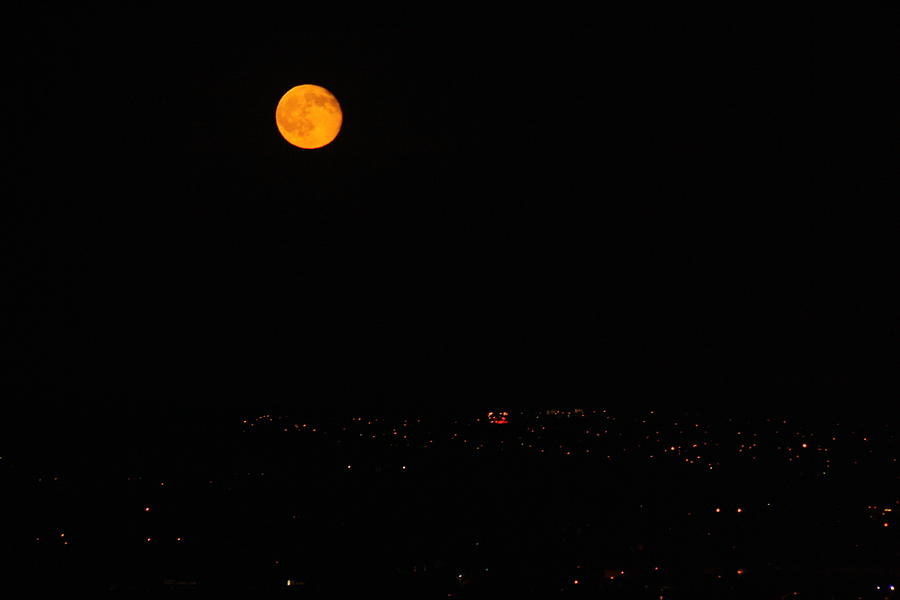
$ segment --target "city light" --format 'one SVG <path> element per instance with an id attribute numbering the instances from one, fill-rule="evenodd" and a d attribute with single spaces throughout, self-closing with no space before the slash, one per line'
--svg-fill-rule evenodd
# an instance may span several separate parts
<path id="1" fill-rule="evenodd" d="M 490 411 L 487 416 L 490 423 L 500 425 L 509 423 L 509 411 Z"/>
<path id="2" fill-rule="evenodd" d="M 872 497 L 870 490 L 848 487 L 842 505 L 807 503 L 797 512 L 787 491 L 769 481 L 814 481 L 824 471 L 840 479 L 878 471 L 884 481 L 896 472 L 896 460 L 876 460 L 869 450 L 879 442 L 872 435 L 863 447 L 859 435 L 817 435 L 817 443 L 799 442 L 798 438 L 813 439 L 813 432 L 775 419 L 764 424 L 706 423 L 702 419 L 664 420 L 649 413 L 628 420 L 605 411 L 482 411 L 442 421 L 436 419 L 368 417 L 299 420 L 273 413 L 235 426 L 248 448 L 267 450 L 230 459 L 228 470 L 196 469 L 173 475 L 135 470 L 114 479 L 122 491 L 124 521 L 123 535 L 134 536 L 154 560 L 196 560 L 186 555 L 188 548 L 215 554 L 216 535 L 246 541 L 251 531 L 270 531 L 262 550 L 285 560 L 265 558 L 259 586 L 302 588 L 295 577 L 314 554 L 297 559 L 296 544 L 325 548 L 335 534 L 348 541 L 364 531 L 397 581 L 412 585 L 445 585 L 444 594 L 508 584 L 512 572 L 526 585 L 532 573 L 516 571 L 505 558 L 552 547 L 560 537 L 575 540 L 571 563 L 555 569 L 553 583 L 560 591 L 596 590 L 674 598 L 711 585 L 732 586 L 743 594 L 767 578 L 766 566 L 779 560 L 759 554 L 761 536 L 778 540 L 786 523 L 825 523 L 829 532 L 866 518 L 871 526 L 849 532 L 863 549 L 881 547 L 900 505 L 900 498 Z M 35 528 L 26 537 L 35 553 L 54 548 L 61 560 L 70 551 L 103 547 L 97 540 L 112 539 L 108 531 L 75 527 L 69 512 L 49 529 Z M 215 515 L 220 530 L 203 525 L 193 533 L 183 533 L 198 507 L 181 499 L 181 490 L 198 489 L 203 510 Z M 444 555 L 422 561 L 403 548 L 428 548 L 427 536 L 437 528 L 448 541 Z M 666 565 L 663 551 L 674 552 L 667 535 L 686 543 L 685 560 Z M 41 494 L 52 481 L 69 482 L 74 478 L 44 473 L 30 480 Z M 582 548 L 608 549 L 612 542 L 619 548 L 606 565 Z M 827 549 L 842 548 L 840 538 L 817 537 L 813 528 L 809 540 Z M 757 486 L 729 488 L 721 485 L 731 473 Z M 671 482 L 691 482 L 690 493 L 672 492 Z M 705 551 L 709 548 L 732 549 L 721 556 Z M 794 597 L 794 588 L 779 590 L 779 597 Z M 614 543 L 607 539 L 608 523 L 614 523 Z M 538 483 L 547 481 L 554 493 L 545 493 Z M 167 586 L 178 588 L 180 579 L 169 578 Z M 615 502 L 606 502 L 609 490 L 615 490 Z M 885 447 L 894 448 L 894 438 L 886 438 Z M 729 562 L 739 555 L 741 568 Z M 195 581 L 193 571 L 183 581 Z"/>

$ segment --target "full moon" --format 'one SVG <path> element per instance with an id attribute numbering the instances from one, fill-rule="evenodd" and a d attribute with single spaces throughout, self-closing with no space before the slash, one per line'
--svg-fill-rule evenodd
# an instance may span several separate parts
<path id="1" fill-rule="evenodd" d="M 286 92 L 279 101 L 275 113 L 278 130 L 287 142 L 295 146 L 305 149 L 314 149 L 323 147 L 333 141 L 338 134 L 342 124 L 342 110 L 335 96 L 325 88 L 310 84 L 295 86 Z"/>

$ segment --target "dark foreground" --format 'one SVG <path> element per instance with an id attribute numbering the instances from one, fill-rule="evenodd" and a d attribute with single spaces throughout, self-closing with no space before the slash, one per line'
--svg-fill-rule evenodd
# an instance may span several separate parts
<path id="1" fill-rule="evenodd" d="M 534 410 L 512 413 L 509 425 L 490 424 L 482 413 L 461 417 L 323 418 L 246 414 L 209 423 L 175 421 L 102 434 L 55 430 L 5 449 L 0 466 L 7 503 L 3 541 L 16 559 L 3 585 L 41 590 L 146 590 L 285 591 L 311 598 L 388 592 L 393 597 L 439 598 L 506 597 L 517 595 L 623 598 L 895 598 L 891 586 L 899 585 L 897 445 L 889 426 L 802 423 L 780 419 L 703 419 L 689 413 L 663 415 L 649 412 L 615 415 L 602 411 L 556 415 Z"/>

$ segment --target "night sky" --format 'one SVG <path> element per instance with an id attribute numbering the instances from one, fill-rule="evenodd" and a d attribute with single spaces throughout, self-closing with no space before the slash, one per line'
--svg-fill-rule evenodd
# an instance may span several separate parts
<path id="1" fill-rule="evenodd" d="M 9 382 L 20 401 L 65 397 L 108 401 L 149 396 L 187 402 L 254 402 L 255 397 L 342 399 L 361 397 L 376 404 L 393 399 L 510 395 L 562 389 L 593 395 L 625 386 L 824 385 L 869 381 L 896 363 L 897 316 L 887 291 L 894 219 L 881 202 L 887 146 L 875 108 L 882 97 L 876 58 L 886 52 L 880 36 L 866 34 L 866 18 L 832 23 L 818 15 L 667 10 L 648 14 L 610 11 L 582 18 L 538 14 L 363 28 L 312 25 L 301 9 L 166 13 L 134 9 L 48 9 L 39 7 L 4 26 L 6 64 L 2 126 L 9 150 L 2 203 L 3 331 L 12 366 Z M 304 83 L 322 84 L 336 95 L 344 109 L 344 128 L 333 145 L 302 152 L 283 142 L 274 125 L 274 104 L 288 88 Z"/>
<path id="2" fill-rule="evenodd" d="M 896 119 L 884 118 L 893 45 L 880 16 L 763 9 L 608 8 L 565 15 L 538 5 L 494 16 L 455 8 L 361 27 L 311 13 L 309 5 L 160 9 L 29 5 L 28 11 L 2 19 L 2 132 L 6 150 L 0 180 L 0 518 L 0 552 L 18 557 L 0 588 L 26 583 L 36 589 L 298 591 L 313 597 L 358 597 L 384 591 L 410 598 L 544 597 L 677 598 L 890 598 L 898 586 L 898 435 L 891 419 L 900 328 L 894 285 L 898 215 L 888 167 L 896 162 Z M 307 152 L 285 143 L 274 124 L 275 104 L 289 88 L 308 83 L 327 87 L 343 106 L 343 129 L 331 145 Z"/>

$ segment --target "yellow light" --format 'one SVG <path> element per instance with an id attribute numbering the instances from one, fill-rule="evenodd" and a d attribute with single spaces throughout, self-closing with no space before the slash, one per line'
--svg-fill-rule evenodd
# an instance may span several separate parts
<path id="1" fill-rule="evenodd" d="M 292 586 L 292 582 L 293 583 L 291 579 L 288 579 L 286 583 L 287 586 Z"/>

